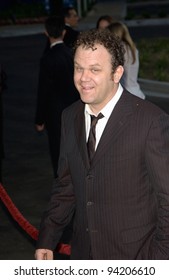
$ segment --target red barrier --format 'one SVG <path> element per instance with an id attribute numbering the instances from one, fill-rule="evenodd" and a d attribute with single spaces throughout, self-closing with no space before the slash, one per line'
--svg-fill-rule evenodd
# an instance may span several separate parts
<path id="1" fill-rule="evenodd" d="M 27 221 L 17 208 L 12 201 L 4 188 L 0 182 L 0 198 L 6 207 L 13 218 L 22 228 L 32 239 L 37 240 L 38 238 L 38 230 L 31 224 Z M 70 255 L 71 249 L 70 245 L 66 244 L 59 243 L 56 250 L 57 250 L 57 252 L 61 254 Z"/>

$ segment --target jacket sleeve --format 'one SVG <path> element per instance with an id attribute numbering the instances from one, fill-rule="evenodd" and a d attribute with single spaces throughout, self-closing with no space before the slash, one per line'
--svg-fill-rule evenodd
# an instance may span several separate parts
<path id="1" fill-rule="evenodd" d="M 61 145 L 61 152 L 59 162 L 59 167 L 58 178 L 55 179 L 52 190 L 50 200 L 48 204 L 48 207 L 43 216 L 40 227 L 39 236 L 37 244 L 37 248 L 43 248 L 47 249 L 54 250 L 60 239 L 65 228 L 71 221 L 73 217 L 75 209 L 75 199 L 74 190 L 72 182 L 67 159 L 66 155 L 65 142 L 66 137 L 63 122 L 62 122 Z"/>
<path id="2" fill-rule="evenodd" d="M 146 158 L 147 166 L 150 177 L 151 182 L 156 194 L 158 207 L 158 216 L 156 228 L 155 232 L 150 244 L 149 253 L 149 259 L 169 259 L 169 116 L 163 112 L 159 117 L 154 120 L 148 134 L 146 149 Z"/>

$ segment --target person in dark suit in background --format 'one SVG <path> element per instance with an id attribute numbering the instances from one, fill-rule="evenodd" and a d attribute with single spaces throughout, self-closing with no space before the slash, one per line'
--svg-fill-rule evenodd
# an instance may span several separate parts
<path id="1" fill-rule="evenodd" d="M 45 25 L 46 35 L 48 36 L 50 43 L 50 48 L 42 57 L 40 63 L 39 79 L 37 100 L 37 104 L 35 120 L 36 127 L 37 131 L 42 131 L 46 128 L 48 136 L 50 152 L 54 174 L 56 178 L 59 153 L 60 139 L 61 114 L 64 108 L 71 104 L 79 98 L 79 96 L 73 82 L 73 59 L 71 50 L 63 44 L 63 39 L 65 32 L 65 26 L 63 18 L 58 16 L 52 16 L 46 19 Z"/>
<path id="2" fill-rule="evenodd" d="M 58 175 L 53 186 L 51 197 L 47 210 L 42 219 L 35 255 L 35 259 L 52 259 L 54 249 L 64 228 L 73 216 L 73 234 L 71 242 L 71 259 L 88 259 L 105 260 L 124 259 L 128 260 L 141 259 L 169 259 L 169 128 L 169 115 L 153 104 L 130 93 L 120 85 L 120 80 L 123 74 L 124 56 L 124 46 L 120 39 L 107 30 L 100 31 L 96 29 L 82 32 L 76 44 L 74 62 L 74 80 L 81 99 L 66 109 L 62 115 L 62 122 L 61 145 L 59 162 Z M 93 156 L 89 159 L 88 152 L 93 150 Z"/>
<path id="3" fill-rule="evenodd" d="M 79 31 L 75 29 L 77 27 L 79 18 L 76 11 L 74 7 L 70 6 L 71 7 L 67 7 L 63 8 L 62 12 L 61 13 L 64 19 L 65 25 L 65 32 L 63 40 L 66 46 L 72 49 L 74 44 L 76 41 L 80 32 Z M 50 47 L 50 42 L 49 38 L 47 38 L 47 42 L 45 48 L 44 53 L 47 52 Z"/>
<path id="4" fill-rule="evenodd" d="M 64 42 L 68 47 L 72 48 L 78 37 L 79 33 L 79 31 L 75 29 L 78 25 L 78 22 L 79 18 L 77 13 L 75 9 L 76 8 L 70 7 L 65 7 L 63 10 L 63 15 L 65 23 L 65 27 L 66 33 L 64 37 Z"/>

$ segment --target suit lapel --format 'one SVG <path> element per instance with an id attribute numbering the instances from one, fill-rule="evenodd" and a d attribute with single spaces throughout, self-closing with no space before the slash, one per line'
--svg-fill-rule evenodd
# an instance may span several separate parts
<path id="1" fill-rule="evenodd" d="M 133 96 L 127 92 L 123 91 L 123 93 L 121 97 L 117 103 L 112 113 L 104 130 L 96 151 L 96 152 L 91 163 L 91 167 L 92 167 L 96 164 L 113 143 L 116 139 L 121 131 L 125 127 L 128 122 L 129 118 L 133 113 Z M 77 140 L 77 144 L 79 148 L 80 152 L 81 155 L 84 162 L 84 164 L 88 169 L 90 166 L 88 155 L 86 141 L 85 123 L 84 110 L 84 105 L 81 101 L 81 107 L 80 105 L 77 114 L 75 118 L 75 132 Z M 135 103 L 136 107 L 138 107 L 139 99 L 137 98 Z"/>
<path id="2" fill-rule="evenodd" d="M 84 109 L 84 105 L 85 104 L 81 103 L 83 105 L 79 106 L 79 109 L 75 118 L 75 132 L 77 140 L 77 144 L 79 148 L 80 152 L 81 155 L 84 162 L 84 165 L 88 168 L 90 166 L 88 156 L 86 141 L 86 137 L 85 122 Z"/>
<path id="3" fill-rule="evenodd" d="M 110 146 L 111 145 L 113 145 L 113 143 L 116 139 L 121 131 L 126 125 L 128 122 L 129 116 L 134 113 L 133 112 L 131 99 L 131 95 L 129 93 L 123 92 L 123 93 L 120 99 L 117 103 L 109 119 L 101 138 L 99 143 L 95 154 L 91 163 L 91 166 L 94 166 L 99 161 L 102 156 Z"/>

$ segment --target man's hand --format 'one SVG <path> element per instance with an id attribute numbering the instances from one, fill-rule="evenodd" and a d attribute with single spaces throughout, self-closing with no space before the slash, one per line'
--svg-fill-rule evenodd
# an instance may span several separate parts
<path id="1" fill-rule="evenodd" d="M 53 252 L 52 250 L 44 249 L 37 249 L 35 252 L 35 259 L 38 260 L 53 260 Z"/>

